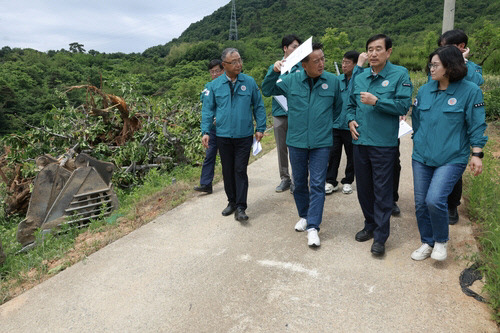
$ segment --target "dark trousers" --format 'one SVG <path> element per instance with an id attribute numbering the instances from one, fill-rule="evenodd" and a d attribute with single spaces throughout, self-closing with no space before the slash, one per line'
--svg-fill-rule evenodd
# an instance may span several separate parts
<path id="1" fill-rule="evenodd" d="M 351 132 L 348 130 L 333 129 L 333 145 L 330 152 L 329 159 L 326 181 L 334 186 L 338 186 L 337 176 L 341 158 L 342 154 L 342 146 L 344 146 L 344 150 L 347 158 L 345 172 L 345 177 L 341 181 L 342 184 L 351 184 L 354 180 L 353 148 Z"/>
<path id="2" fill-rule="evenodd" d="M 457 182 L 454 187 L 451 193 L 448 197 L 448 207 L 459 207 L 462 194 L 462 176 Z"/>
<path id="3" fill-rule="evenodd" d="M 380 147 L 357 145 L 353 145 L 354 161 L 358 199 L 365 219 L 365 229 L 374 232 L 374 241 L 384 244 L 388 238 L 390 233 L 390 218 L 392 210 L 393 198 L 393 172 L 394 164 L 397 154 L 397 147 Z"/>
<path id="4" fill-rule="evenodd" d="M 393 201 L 396 202 L 399 200 L 399 196 L 398 192 L 400 179 L 401 168 L 400 157 L 400 149 L 399 151 L 400 144 L 400 140 L 398 139 L 397 155 L 395 161 L 393 171 Z"/>
<path id="5" fill-rule="evenodd" d="M 221 161 L 224 185 L 229 204 L 235 207 L 247 208 L 248 178 L 247 173 L 247 169 L 251 148 L 253 141 L 253 136 L 242 138 L 233 138 L 217 137 L 217 146 L 219 150 Z"/>
<path id="6" fill-rule="evenodd" d="M 211 185 L 214 177 L 214 173 L 217 151 L 217 141 L 215 129 L 212 129 L 209 133 L 209 146 L 206 151 L 206 155 L 202 167 L 200 182 L 201 185 Z"/>
<path id="7" fill-rule="evenodd" d="M 281 180 L 290 181 L 290 175 L 288 165 L 289 165 L 288 160 L 289 160 L 288 153 L 288 147 L 286 143 L 286 138 L 288 127 L 288 116 L 279 116 L 277 117 L 273 117 L 273 125 L 277 151 L 278 157 L 278 162 L 280 178 Z"/>

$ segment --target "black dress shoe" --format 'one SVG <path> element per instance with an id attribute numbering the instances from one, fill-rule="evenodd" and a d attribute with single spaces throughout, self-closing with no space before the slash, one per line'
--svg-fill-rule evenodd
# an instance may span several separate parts
<path id="1" fill-rule="evenodd" d="M 377 256 L 381 256 L 384 255 L 385 251 L 385 245 L 377 242 L 374 242 L 372 245 L 371 249 L 371 253 Z"/>
<path id="2" fill-rule="evenodd" d="M 373 238 L 373 231 L 369 231 L 364 229 L 360 231 L 355 235 L 355 240 L 359 242 L 364 242 L 369 240 Z"/>
<path id="3" fill-rule="evenodd" d="M 393 202 L 392 212 L 392 216 L 399 216 L 401 213 L 400 209 L 397 204 L 396 202 Z"/>
<path id="4" fill-rule="evenodd" d="M 282 180 L 280 184 L 276 187 L 275 191 L 279 193 L 283 192 L 289 189 L 291 184 L 291 180 L 287 179 L 289 180 Z"/>
<path id="5" fill-rule="evenodd" d="M 248 220 L 249 218 L 246 214 L 244 209 L 240 207 L 239 206 L 236 210 L 235 215 L 235 220 L 239 221 L 240 222 L 244 222 Z"/>
<path id="6" fill-rule="evenodd" d="M 237 208 L 230 204 L 228 204 L 228 206 L 222 211 L 222 215 L 225 216 L 227 216 L 233 213 L 236 209 Z"/>
<path id="7" fill-rule="evenodd" d="M 459 218 L 458 211 L 456 206 L 450 206 L 448 207 L 449 219 L 449 224 L 452 225 L 456 224 L 458 222 Z"/>
<path id="8" fill-rule="evenodd" d="M 208 194 L 211 194 L 213 190 L 212 189 L 212 185 L 202 185 L 194 187 L 194 190 L 200 192 L 204 192 Z"/>

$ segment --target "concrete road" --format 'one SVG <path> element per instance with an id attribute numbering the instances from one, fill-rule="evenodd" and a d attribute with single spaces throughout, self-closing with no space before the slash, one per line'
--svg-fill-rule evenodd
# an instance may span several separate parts
<path id="1" fill-rule="evenodd" d="M 308 248 L 306 234 L 293 231 L 298 218 L 292 196 L 289 192 L 275 194 L 274 187 L 279 184 L 276 152 L 272 151 L 249 167 L 250 187 L 247 213 L 251 217 L 246 226 L 236 222 L 233 217 L 222 217 L 221 212 L 227 205 L 222 183 L 216 185 L 214 194 L 196 197 L 0 307 L 0 332 L 419 332 L 498 332 L 487 307 L 461 292 L 458 277 L 467 263 L 461 257 L 477 250 L 470 227 L 462 215 L 459 224 L 451 227 L 449 259 L 442 264 L 429 259 L 419 263 L 410 259 L 411 252 L 420 246 L 414 211 L 410 158 L 412 141 L 406 136 L 402 141 L 401 151 L 403 168 L 400 189 L 402 216 L 391 220 L 391 235 L 386 245 L 387 253 L 381 260 L 370 255 L 371 242 L 359 243 L 354 240 L 355 233 L 363 227 L 363 220 L 355 192 L 349 196 L 338 192 L 327 196 L 321 232 L 321 247 L 316 250 Z"/>

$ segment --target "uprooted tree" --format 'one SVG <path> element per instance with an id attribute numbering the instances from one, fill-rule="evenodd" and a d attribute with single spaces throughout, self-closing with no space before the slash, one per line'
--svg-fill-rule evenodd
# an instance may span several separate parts
<path id="1" fill-rule="evenodd" d="M 85 103 L 76 107 L 70 106 L 69 99 L 66 107 L 51 109 L 39 124 L 25 124 L 28 129 L 24 132 L 10 135 L 2 138 L 3 154 L 0 158 L 0 178 L 6 185 L 7 196 L 5 209 L 8 214 L 26 212 L 33 181 L 37 173 L 35 158 L 47 154 L 62 158 L 73 148 L 79 153 L 86 153 L 96 159 L 112 163 L 117 167 L 113 177 L 114 186 L 127 188 L 141 182 L 142 177 L 152 168 L 170 169 L 179 164 L 195 164 L 201 161 L 203 152 L 199 138 L 199 129 L 200 119 L 199 104 L 179 104 L 162 97 L 127 96 L 123 97 L 108 93 L 92 85 L 71 86 L 64 92 L 64 96 L 78 92 L 85 94 Z"/>

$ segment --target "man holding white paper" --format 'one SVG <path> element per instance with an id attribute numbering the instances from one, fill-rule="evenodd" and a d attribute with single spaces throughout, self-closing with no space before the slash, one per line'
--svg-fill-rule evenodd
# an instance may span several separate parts
<path id="1" fill-rule="evenodd" d="M 288 110 L 286 98 L 282 95 L 273 96 L 272 105 L 273 125 L 278 157 L 278 163 L 281 182 L 276 188 L 276 192 L 283 192 L 289 189 L 292 183 L 289 171 L 288 156 L 288 148 L 286 144 L 286 138 L 288 127 Z M 284 36 L 282 40 L 281 47 L 284 53 L 283 60 L 287 59 L 290 54 L 300 45 L 301 41 L 297 36 L 292 34 Z M 289 73 L 300 72 L 302 69 L 300 62 L 290 68 Z M 268 68 L 268 73 L 272 72 L 274 67 L 274 63 Z"/>
<path id="2" fill-rule="evenodd" d="M 265 96 L 276 95 L 284 95 L 288 101 L 288 130 L 286 140 L 289 150 L 295 188 L 293 194 L 300 219 L 295 225 L 295 231 L 308 231 L 308 245 L 312 247 L 320 246 L 320 241 L 318 233 L 322 219 L 325 197 L 325 183 L 329 153 L 333 142 L 332 130 L 333 122 L 339 115 L 335 110 L 341 110 L 342 102 L 339 79 L 334 75 L 324 71 L 325 60 L 321 43 L 310 44 L 312 52 L 302 60 L 303 71 L 286 75 L 280 75 L 281 69 L 285 62 L 283 60 L 277 61 L 272 69 L 266 76 L 262 84 L 262 91 Z"/>

